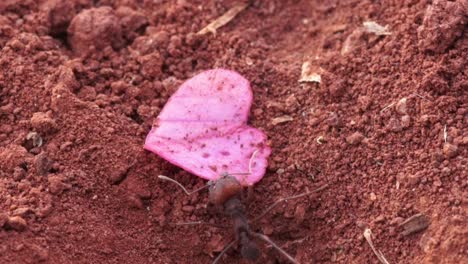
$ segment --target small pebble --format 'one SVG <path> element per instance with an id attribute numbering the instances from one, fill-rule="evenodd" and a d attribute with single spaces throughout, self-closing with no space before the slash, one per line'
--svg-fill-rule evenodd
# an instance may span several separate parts
<path id="1" fill-rule="evenodd" d="M 356 132 L 346 138 L 346 140 L 349 144 L 354 145 L 359 144 L 364 138 L 364 137 L 360 132 Z"/>
<path id="2" fill-rule="evenodd" d="M 45 113 L 39 112 L 35 113 L 34 113 L 30 121 L 31 122 L 31 126 L 38 132 L 46 134 L 54 131 L 57 129 L 57 125 L 55 121 Z"/>
<path id="3" fill-rule="evenodd" d="M 52 166 L 53 162 L 53 161 L 48 158 L 48 154 L 45 152 L 43 152 L 34 157 L 34 166 L 38 174 L 43 176 L 48 174 Z"/>
<path id="4" fill-rule="evenodd" d="M 411 119 L 409 115 L 405 115 L 401 117 L 401 125 L 403 128 L 407 128 L 409 127 L 411 123 Z"/>
<path id="5" fill-rule="evenodd" d="M 9 217 L 6 224 L 7 224 L 7 226 L 14 230 L 19 231 L 23 231 L 27 226 L 27 222 L 20 216 L 12 216 L 14 217 Z"/>
<path id="6" fill-rule="evenodd" d="M 445 143 L 443 147 L 443 151 L 444 155 L 448 158 L 453 158 L 457 156 L 458 154 L 458 147 L 455 145 L 449 143 Z"/>
<path id="7" fill-rule="evenodd" d="M 67 190 L 71 189 L 72 186 L 70 184 L 64 183 L 65 179 L 65 177 L 61 175 L 52 175 L 48 177 L 49 188 L 49 192 L 57 195 L 62 193 Z"/>

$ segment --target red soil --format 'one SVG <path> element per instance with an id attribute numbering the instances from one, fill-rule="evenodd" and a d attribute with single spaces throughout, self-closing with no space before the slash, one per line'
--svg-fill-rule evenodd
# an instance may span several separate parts
<path id="1" fill-rule="evenodd" d="M 203 70 L 221 66 L 238 71 L 251 81 L 255 98 L 250 122 L 267 133 L 273 150 L 267 174 L 255 187 L 252 200 L 248 205 L 249 218 L 257 215 L 277 199 L 329 184 L 328 188 L 309 197 L 290 201 L 269 213 L 252 228 L 269 236 L 301 263 L 379 263 L 363 236 L 363 227 L 372 229 L 374 244 L 391 263 L 468 263 L 468 189 L 467 148 L 468 142 L 467 1 L 322 1 L 288 0 L 255 1 L 216 34 L 196 35 L 198 31 L 233 6 L 234 1 L 69 0 L 7 0 L 0 3 L 0 244 L 0 263 L 210 263 L 232 237 L 231 230 L 204 225 L 178 226 L 174 223 L 197 221 L 229 224 L 229 219 L 207 208 L 208 196 L 203 192 L 187 197 L 176 185 L 157 179 L 158 174 L 169 175 L 191 189 L 203 186 L 205 181 L 175 167 L 142 148 L 145 137 L 161 108 L 182 81 Z M 323 69 L 321 83 L 298 83 L 304 61 Z M 429 222 L 429 227 L 418 232 L 404 233 L 404 220 L 419 213 Z M 387 26 L 392 35 L 376 36 L 361 29 L 365 20 Z M 286 263 L 285 259 L 269 246 L 263 245 L 261 261 L 267 263 Z M 222 259 L 224 263 L 244 263 L 236 249 L 231 249 Z M 273 125 L 272 118 L 290 115 L 293 121 Z"/>

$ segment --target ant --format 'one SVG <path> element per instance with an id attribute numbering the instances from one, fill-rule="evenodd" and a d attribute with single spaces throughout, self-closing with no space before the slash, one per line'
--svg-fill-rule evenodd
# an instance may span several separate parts
<path id="1" fill-rule="evenodd" d="M 279 246 L 274 243 L 268 236 L 251 230 L 249 223 L 253 223 L 259 220 L 280 203 L 299 198 L 318 192 L 328 187 L 328 183 L 317 189 L 297 195 L 279 199 L 270 206 L 261 214 L 249 222 L 245 213 L 245 207 L 241 201 L 241 196 L 243 188 L 239 181 L 233 175 L 239 174 L 244 175 L 251 174 L 250 173 L 234 173 L 236 174 L 223 173 L 219 179 L 215 181 L 211 181 L 206 185 L 191 192 L 187 191 L 183 185 L 171 178 L 161 175 L 157 176 L 161 179 L 170 181 L 176 184 L 183 189 L 186 194 L 190 195 L 209 187 L 209 202 L 219 208 L 224 209 L 224 213 L 232 219 L 233 226 L 235 237 L 220 253 L 211 264 L 217 264 L 221 258 L 234 244 L 238 243 L 242 257 L 248 260 L 254 261 L 258 259 L 260 255 L 260 250 L 258 246 L 252 239 L 257 238 L 269 244 L 279 252 L 292 263 L 297 264 L 299 263 L 291 256 Z M 202 222 L 195 222 L 195 224 L 202 224 Z M 251 190 L 249 186 L 249 191 Z"/>

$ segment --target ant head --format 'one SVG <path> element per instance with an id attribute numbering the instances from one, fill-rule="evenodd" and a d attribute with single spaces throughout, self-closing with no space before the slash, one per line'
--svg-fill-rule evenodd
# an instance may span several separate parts
<path id="1" fill-rule="evenodd" d="M 241 191 L 242 187 L 238 180 L 234 177 L 228 174 L 223 173 L 219 179 L 210 186 L 209 191 L 209 201 L 213 204 L 218 205 L 222 205 L 228 200 L 239 193 Z"/>

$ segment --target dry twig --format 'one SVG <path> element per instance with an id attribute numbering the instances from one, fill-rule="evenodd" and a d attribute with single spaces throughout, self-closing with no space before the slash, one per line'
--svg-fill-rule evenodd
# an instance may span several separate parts
<path id="1" fill-rule="evenodd" d="M 389 264 L 385 257 L 381 251 L 376 249 L 372 241 L 372 231 L 368 228 L 366 228 L 363 234 L 367 242 L 371 248 L 374 253 L 382 264 Z"/>
<path id="2" fill-rule="evenodd" d="M 248 4 L 246 3 L 239 3 L 234 6 L 221 16 L 216 19 L 198 32 L 197 35 L 202 35 L 211 32 L 211 33 L 216 34 L 216 30 L 230 22 L 233 19 L 242 11 L 247 8 Z"/>

